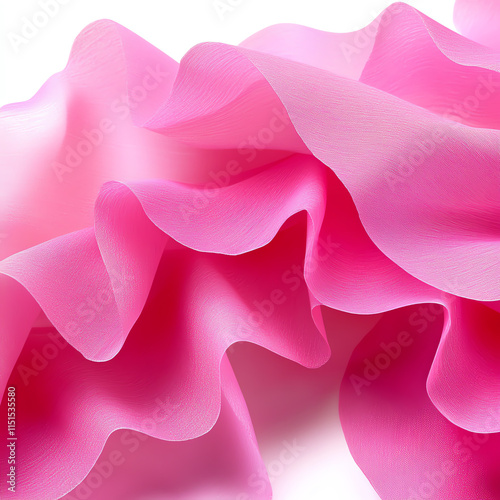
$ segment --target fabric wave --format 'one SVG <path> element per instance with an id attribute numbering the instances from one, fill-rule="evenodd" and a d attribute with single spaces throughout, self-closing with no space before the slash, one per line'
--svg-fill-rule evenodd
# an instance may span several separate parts
<path id="1" fill-rule="evenodd" d="M 311 369 L 325 364 L 331 353 L 322 318 L 322 307 L 359 315 L 383 314 L 383 318 L 356 349 L 344 377 L 340 403 L 342 424 L 352 455 L 382 498 L 425 498 L 431 487 L 436 498 L 500 499 L 500 484 L 494 478 L 499 420 L 500 184 L 500 74 L 498 39 L 478 39 L 479 27 L 457 35 L 411 7 L 395 3 L 362 31 L 347 34 L 327 33 L 296 25 L 272 25 L 237 46 L 206 42 L 191 49 L 179 64 L 122 26 L 106 20 L 91 24 L 76 39 L 67 67 L 49 80 L 31 100 L 0 109 L 1 213 L 0 279 L 3 362 L 0 372 L 3 388 L 14 386 L 23 391 L 17 427 L 25 442 L 19 444 L 19 499 L 80 498 L 88 490 L 103 498 L 156 497 L 233 499 L 240 492 L 253 500 L 272 498 L 269 481 L 252 490 L 248 477 L 265 473 L 248 412 L 225 351 L 235 342 L 251 342 Z M 117 476 L 94 489 L 93 480 L 122 440 L 143 445 Z M 457 2 L 455 16 L 459 21 L 473 2 Z M 157 463 L 169 462 L 180 457 L 167 475 Z M 478 23 L 487 19 L 476 5 Z"/>

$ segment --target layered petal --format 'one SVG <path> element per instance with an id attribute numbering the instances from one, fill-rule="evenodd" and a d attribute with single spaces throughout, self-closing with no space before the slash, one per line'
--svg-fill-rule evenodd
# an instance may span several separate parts
<path id="1" fill-rule="evenodd" d="M 340 416 L 347 442 L 354 459 L 365 473 L 381 498 L 402 498 L 416 500 L 427 498 L 445 499 L 492 500 L 498 498 L 500 491 L 497 471 L 500 458 L 498 434 L 471 433 L 455 425 L 442 415 L 432 403 L 426 391 L 426 382 L 441 334 L 443 322 L 442 308 L 434 304 L 400 309 L 386 313 L 382 319 L 355 349 L 343 379 L 340 397 Z M 469 370 L 470 379 L 480 368 L 464 365 L 461 370 Z"/>

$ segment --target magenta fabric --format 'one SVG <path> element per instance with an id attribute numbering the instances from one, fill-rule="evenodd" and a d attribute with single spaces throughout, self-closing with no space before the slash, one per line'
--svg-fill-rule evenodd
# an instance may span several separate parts
<path id="1" fill-rule="evenodd" d="M 178 63 L 125 28 L 110 21 L 92 23 L 77 37 L 66 69 L 50 78 L 32 99 L 0 109 L 0 274 L 1 384 L 17 389 L 17 499 L 22 500 L 76 499 L 87 498 L 123 500 L 183 499 L 262 500 L 273 498 L 267 478 L 257 489 L 248 478 L 267 477 L 251 419 L 226 351 L 235 342 L 249 342 L 310 369 L 324 365 L 349 331 L 327 332 L 322 318 L 331 309 L 359 316 L 381 314 L 381 319 L 354 351 L 343 378 L 339 405 L 342 427 L 353 457 L 382 499 L 500 500 L 500 161 L 500 43 L 498 2 L 458 0 L 454 13 L 459 35 L 403 3 L 393 4 L 366 28 L 355 33 L 327 33 L 296 25 L 273 25 L 235 46 L 218 43 L 197 44 Z M 10 494 L 3 480 L 0 493 Z M 6 391 L 1 412 L 7 413 Z"/>

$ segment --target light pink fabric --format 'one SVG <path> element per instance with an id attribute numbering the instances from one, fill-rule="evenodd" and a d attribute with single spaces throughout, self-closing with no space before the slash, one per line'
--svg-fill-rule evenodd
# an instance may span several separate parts
<path id="1" fill-rule="evenodd" d="M 383 499 L 423 498 L 428 481 L 436 498 L 500 499 L 500 485 L 493 474 L 498 465 L 500 328 L 500 42 L 485 2 L 457 2 L 455 13 L 458 25 L 471 40 L 449 30 L 405 4 L 394 4 L 363 31 L 344 34 L 326 33 L 295 25 L 274 25 L 236 46 L 208 42 L 192 48 L 179 64 L 126 29 L 110 21 L 94 22 L 77 37 L 66 69 L 52 77 L 29 102 L 7 105 L 0 110 L 0 204 L 1 384 L 18 387 L 18 492 L 19 500 L 74 498 L 90 487 L 93 498 L 140 499 L 168 498 L 233 499 L 240 493 L 254 500 L 271 498 L 270 484 L 254 489 L 247 479 L 264 471 L 249 416 L 225 352 L 235 341 L 251 342 L 311 369 L 322 365 L 331 357 L 320 306 L 359 315 L 384 313 L 382 321 L 357 348 L 345 373 L 340 405 L 343 428 L 353 456 Z M 144 444 L 108 478 L 100 465 L 129 436 Z M 452 475 L 441 470 L 449 459 L 458 467 Z M 474 449 L 456 451 L 472 435 Z M 363 371 L 376 360 L 387 367 Z M 399 339 L 400 330 L 414 329 Z"/>
<path id="2" fill-rule="evenodd" d="M 455 24 L 459 30 L 463 35 L 484 45 L 493 47 L 500 50 L 500 38 L 498 34 L 497 26 L 500 21 L 500 3 L 496 0 L 457 0 L 455 4 L 454 19 Z"/>

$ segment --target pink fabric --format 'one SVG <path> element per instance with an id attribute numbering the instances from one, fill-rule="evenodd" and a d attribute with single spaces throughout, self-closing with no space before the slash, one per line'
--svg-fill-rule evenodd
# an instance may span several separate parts
<path id="1" fill-rule="evenodd" d="M 495 499 L 499 497 L 498 464 L 500 459 L 499 434 L 474 433 L 455 425 L 434 406 L 426 390 L 426 384 L 441 334 L 444 316 L 437 306 L 424 305 L 400 309 L 387 313 L 355 350 L 344 377 L 340 403 L 342 425 L 353 457 L 365 473 L 381 498 L 418 500 L 427 498 L 444 499 Z M 469 383 L 465 382 L 464 400 L 469 395 L 468 406 L 481 407 L 476 395 L 470 397 L 469 390 L 472 385 L 470 371 L 485 370 L 483 363 L 477 363 L 469 372 Z M 498 405 L 495 412 L 482 419 L 483 424 L 498 427 Z M 444 387 L 444 381 L 442 389 L 453 397 L 456 386 Z M 457 375 L 465 379 L 464 364 Z"/>
<path id="2" fill-rule="evenodd" d="M 395 3 L 360 33 L 334 34 L 294 25 L 273 25 L 236 46 L 209 42 L 193 47 L 179 64 L 123 27 L 107 20 L 91 24 L 76 39 L 67 68 L 52 77 L 31 100 L 0 109 L 0 204 L 1 384 L 18 388 L 17 415 L 17 499 L 80 499 L 89 489 L 93 498 L 271 499 L 269 480 L 254 488 L 248 478 L 265 475 L 251 421 L 225 351 L 236 341 L 250 342 L 311 369 L 327 363 L 331 353 L 320 306 L 356 315 L 383 314 L 381 321 L 356 348 L 344 377 L 340 401 L 341 423 L 354 458 L 382 498 L 441 498 L 489 500 L 499 498 L 497 435 L 500 430 L 500 306 L 500 113 L 500 39 L 493 24 L 497 10 L 493 2 L 457 1 L 455 19 L 468 39 L 443 27 L 411 7 Z M 114 451 L 122 445 L 127 456 L 121 464 Z M 1 482 L 0 492 L 7 495 L 7 483 Z"/>
<path id="3" fill-rule="evenodd" d="M 500 38 L 498 34 L 497 26 L 500 21 L 500 3 L 496 0 L 457 0 L 455 5 L 454 18 L 455 25 L 463 35 L 481 44 L 495 48 L 500 50 Z"/>

